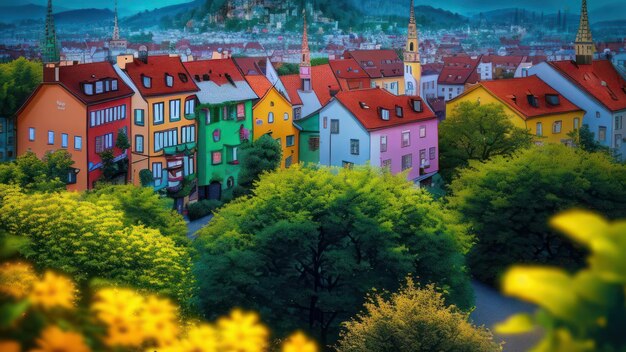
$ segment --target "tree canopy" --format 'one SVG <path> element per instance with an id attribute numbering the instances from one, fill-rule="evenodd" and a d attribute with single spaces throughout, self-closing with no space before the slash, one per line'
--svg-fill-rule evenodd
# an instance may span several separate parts
<path id="1" fill-rule="evenodd" d="M 514 126 L 501 106 L 497 104 L 483 104 L 471 102 L 461 102 L 439 126 L 440 160 L 440 170 L 445 179 L 449 180 L 455 175 L 455 171 L 468 165 L 470 160 L 484 161 L 499 155 L 510 155 L 518 149 L 527 147 L 532 144 L 533 137 L 525 130 Z"/>
<path id="2" fill-rule="evenodd" d="M 461 311 L 456 307 L 446 305 L 442 294 L 432 284 L 421 288 L 409 278 L 406 285 L 387 299 L 385 293 L 379 293 L 369 296 L 362 312 L 344 325 L 337 348 L 337 352 L 405 352 L 456 351 L 460 352 L 489 351 L 502 351 L 501 346 L 494 342 L 492 334 L 486 328 L 473 326 L 468 320 L 468 314 Z"/>
<path id="3" fill-rule="evenodd" d="M 0 183 L 17 185 L 26 191 L 34 191 L 47 192 L 64 190 L 66 186 L 64 181 L 67 179 L 69 170 L 74 163 L 69 153 L 65 150 L 58 150 L 53 152 L 49 152 L 40 160 L 33 152 L 29 151 L 17 157 L 15 161 L 8 163 L 0 163 Z"/>
<path id="4" fill-rule="evenodd" d="M 469 168 L 461 170 L 459 176 L 451 185 L 452 195 L 448 198 L 449 206 L 458 212 L 461 221 L 465 222 L 476 236 L 477 242 L 470 252 L 469 259 L 473 274 L 483 281 L 490 282 L 497 278 L 506 267 L 514 263 L 550 263 L 572 267 L 581 264 L 583 252 L 550 230 L 546 224 L 550 216 L 559 211 L 575 207 L 581 207 L 598 211 L 610 218 L 626 217 L 626 166 L 614 163 L 603 153 L 588 153 L 561 145 L 547 145 L 523 150 L 509 158 L 497 157 L 484 163 L 472 162 Z"/>
<path id="5" fill-rule="evenodd" d="M 20 107 L 43 79 L 43 70 L 41 62 L 30 61 L 22 57 L 9 62 L 0 64 L 0 117 L 8 117 L 14 115 Z"/>
<path id="6" fill-rule="evenodd" d="M 467 309 L 472 303 L 471 289 L 464 267 L 463 251 L 469 247 L 469 240 L 447 212 L 424 191 L 416 188 L 401 175 L 395 176 L 376 168 L 362 167 L 351 169 L 316 169 L 295 165 L 288 169 L 262 175 L 251 197 L 239 198 L 221 208 L 209 225 L 199 231 L 196 243 L 199 257 L 194 268 L 201 292 L 207 292 L 199 297 L 203 313 L 210 316 L 222 313 L 226 307 L 237 306 L 257 310 L 279 334 L 296 328 L 305 329 L 319 337 L 323 345 L 337 336 L 339 323 L 356 314 L 366 292 L 372 288 L 395 289 L 409 272 L 424 283 L 433 282 L 447 291 L 449 301 Z"/>
<path id="7" fill-rule="evenodd" d="M 255 141 L 246 143 L 241 147 L 240 154 L 241 170 L 239 175 L 238 184 L 247 189 L 251 189 L 255 181 L 257 181 L 262 173 L 275 170 L 279 167 L 282 159 L 282 150 L 278 142 L 268 135 L 264 135 Z"/>

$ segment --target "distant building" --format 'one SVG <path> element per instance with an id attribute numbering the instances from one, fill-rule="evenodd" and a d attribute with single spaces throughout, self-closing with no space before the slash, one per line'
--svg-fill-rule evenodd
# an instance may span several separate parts
<path id="1" fill-rule="evenodd" d="M 481 57 L 458 56 L 448 57 L 444 59 L 444 66 L 438 78 L 437 82 L 438 96 L 443 98 L 446 102 L 463 93 L 467 86 L 474 84 L 480 81 L 480 75 L 478 74 L 477 67 L 480 61 Z"/>
<path id="2" fill-rule="evenodd" d="M 407 41 L 403 53 L 404 71 L 405 95 L 410 96 L 420 96 L 421 81 L 422 71 L 419 52 L 419 44 L 416 25 L 413 0 L 410 1 L 410 17 L 408 27 Z"/>
<path id="3" fill-rule="evenodd" d="M 109 58 L 113 62 L 115 62 L 115 58 L 119 55 L 127 53 L 127 49 L 128 43 L 125 39 L 120 38 L 120 33 L 118 23 L 117 0 L 115 1 L 114 20 L 114 26 L 113 33 L 111 38 L 108 42 Z"/>
<path id="4" fill-rule="evenodd" d="M 345 51 L 344 58 L 353 58 L 369 76 L 371 87 L 381 87 L 395 95 L 405 95 L 405 88 L 404 65 L 394 50 L 357 50 L 353 51 Z"/>
<path id="5" fill-rule="evenodd" d="M 371 87 L 371 81 L 368 75 L 353 58 L 348 59 L 336 60 L 329 60 L 329 64 L 342 90 L 347 90 L 362 89 Z"/>

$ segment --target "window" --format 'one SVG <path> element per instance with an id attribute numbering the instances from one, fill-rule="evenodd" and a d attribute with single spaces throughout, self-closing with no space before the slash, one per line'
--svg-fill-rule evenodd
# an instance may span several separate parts
<path id="1" fill-rule="evenodd" d="M 157 152 L 164 148 L 174 146 L 178 144 L 178 133 L 177 128 L 167 130 L 154 133 L 154 151 Z"/>
<path id="2" fill-rule="evenodd" d="M 178 76 L 181 81 L 181 82 L 185 83 L 188 82 L 188 78 L 186 74 L 182 73 L 178 73 Z"/>
<path id="3" fill-rule="evenodd" d="M 425 138 L 426 136 L 426 126 L 420 126 L 419 133 L 419 137 L 421 138 Z"/>
<path id="4" fill-rule="evenodd" d="M 237 120 L 245 120 L 245 104 L 241 103 L 239 105 L 238 103 L 236 107 L 237 115 Z"/>
<path id="5" fill-rule="evenodd" d="M 273 123 L 274 121 L 274 114 L 273 112 L 269 112 L 268 115 L 268 123 Z"/>
<path id="6" fill-rule="evenodd" d="M 615 136 L 614 147 L 618 149 L 621 148 L 622 142 L 622 135 L 620 134 L 616 134 Z"/>
<path id="7" fill-rule="evenodd" d="M 144 139 L 143 135 L 136 135 L 135 138 L 135 152 L 139 153 L 143 153 L 144 151 Z"/>
<path id="8" fill-rule="evenodd" d="M 286 146 L 289 147 L 294 146 L 295 142 L 295 136 L 293 135 L 288 135 L 286 138 Z"/>
<path id="9" fill-rule="evenodd" d="M 387 150 L 387 136 L 385 135 L 380 137 L 380 151 L 382 152 L 386 152 Z"/>
<path id="10" fill-rule="evenodd" d="M 49 145 L 53 145 L 54 143 L 55 136 L 53 131 L 48 131 L 48 143 Z"/>
<path id="11" fill-rule="evenodd" d="M 403 117 L 403 108 L 400 106 L 396 105 L 395 110 L 397 118 L 398 117 Z"/>
<path id="12" fill-rule="evenodd" d="M 382 121 L 383 120 L 388 121 L 390 117 L 389 116 L 389 110 L 385 109 L 381 109 L 380 112 Z"/>
<path id="13" fill-rule="evenodd" d="M 195 99 L 193 98 L 191 99 L 189 99 L 185 100 L 185 114 L 188 115 L 193 115 L 195 112 Z"/>
<path id="14" fill-rule="evenodd" d="M 90 84 L 84 84 L 83 87 L 84 93 L 87 95 L 93 95 L 93 84 L 89 83 Z"/>
<path id="15" fill-rule="evenodd" d="M 537 122 L 536 125 L 536 136 L 540 137 L 543 136 L 542 122 Z"/>
<path id="16" fill-rule="evenodd" d="M 176 100 L 170 100 L 169 104 L 169 108 L 170 122 L 180 120 L 180 100 L 178 99 Z"/>
<path id="17" fill-rule="evenodd" d="M 311 136 L 313 137 L 309 137 L 308 143 L 309 145 L 309 150 L 311 151 L 315 151 L 319 149 L 319 142 L 320 140 L 318 136 Z"/>
<path id="18" fill-rule="evenodd" d="M 191 125 L 187 126 L 183 126 L 181 129 L 181 139 L 182 143 L 186 143 L 195 142 L 195 125 Z"/>
<path id="19" fill-rule="evenodd" d="M 118 90 L 118 81 L 117 79 L 113 79 L 111 82 L 111 90 L 116 91 Z"/>
<path id="20" fill-rule="evenodd" d="M 161 162 L 155 162 L 153 163 L 152 164 L 152 170 L 154 182 L 155 186 L 160 186 L 162 182 L 163 171 Z"/>
<path id="21" fill-rule="evenodd" d="M 330 131 L 331 129 L 331 134 L 338 134 L 339 132 L 339 120 L 337 119 L 331 119 L 331 124 Z"/>
<path id="22" fill-rule="evenodd" d="M 166 86 L 171 87 L 173 86 L 174 82 L 174 77 L 166 73 L 165 76 L 165 80 Z"/>
<path id="23" fill-rule="evenodd" d="M 406 147 L 410 146 L 410 131 L 404 131 L 402 132 L 401 145 L 402 147 Z"/>
<path id="24" fill-rule="evenodd" d="M 226 148 L 227 158 L 227 162 L 230 164 L 237 164 L 239 163 L 238 158 L 238 147 L 234 147 L 228 146 Z"/>
<path id="25" fill-rule="evenodd" d="M 412 154 L 407 154 L 402 156 L 402 171 L 403 171 L 412 167 Z"/>
<path id="26" fill-rule="evenodd" d="M 140 126 L 144 126 L 145 122 L 145 111 L 142 109 L 135 109 L 134 112 L 134 121 L 136 125 Z"/>
<path id="27" fill-rule="evenodd" d="M 77 173 L 75 168 L 70 168 L 70 169 L 68 172 L 67 184 L 75 184 L 77 181 L 76 173 L 77 175 Z"/>
<path id="28" fill-rule="evenodd" d="M 64 148 L 68 148 L 68 134 L 64 133 L 62 133 L 61 136 L 62 138 L 61 143 L 61 147 Z"/>
<path id="29" fill-rule="evenodd" d="M 295 107 L 297 108 L 294 108 L 293 112 L 294 116 L 294 120 L 297 120 L 301 118 L 301 108 L 299 107 Z"/>
<path id="30" fill-rule="evenodd" d="M 323 128 L 326 129 L 327 129 L 328 116 L 327 118 L 326 115 L 323 119 Z"/>
<path id="31" fill-rule="evenodd" d="M 285 159 L 285 168 L 289 168 L 292 164 L 292 156 L 290 156 Z"/>
<path id="32" fill-rule="evenodd" d="M 599 111 L 596 111 L 596 118 L 600 118 L 601 116 L 601 115 Z"/>
<path id="33" fill-rule="evenodd" d="M 598 140 L 601 141 L 606 141 L 606 132 L 607 128 L 604 126 L 599 126 L 598 135 Z"/>
<path id="34" fill-rule="evenodd" d="M 342 167 L 350 169 L 351 168 L 354 166 L 354 163 L 346 161 L 342 161 Z"/>
<path id="35" fill-rule="evenodd" d="M 184 176 L 192 175 L 195 171 L 194 158 L 193 154 L 189 156 L 185 156 L 183 162 L 183 170 Z"/>
<path id="36" fill-rule="evenodd" d="M 552 128 L 552 132 L 553 134 L 557 134 L 561 132 L 562 123 L 563 122 L 559 120 L 554 122 Z"/>
<path id="37" fill-rule="evenodd" d="M 212 165 L 222 164 L 222 151 L 220 150 L 218 151 L 213 151 L 211 154 Z"/>
<path id="38" fill-rule="evenodd" d="M 154 103 L 153 106 L 153 122 L 155 125 L 158 124 L 162 124 L 164 121 L 164 103 L 160 102 L 162 103 Z"/>
<path id="39" fill-rule="evenodd" d="M 429 158 L 430 160 L 434 160 L 436 157 L 436 147 L 430 147 L 429 150 Z"/>
<path id="40" fill-rule="evenodd" d="M 359 140 L 357 139 L 350 139 L 350 153 L 353 155 L 359 155 Z"/>
<path id="41" fill-rule="evenodd" d="M 151 88 L 151 77 L 146 76 L 142 75 L 141 77 L 142 79 L 142 83 L 145 88 Z"/>
<path id="42" fill-rule="evenodd" d="M 285 112 L 284 114 L 284 118 L 285 122 L 287 120 L 289 120 L 289 114 Z"/>
<path id="43" fill-rule="evenodd" d="M 95 152 L 97 153 L 101 153 L 106 150 L 114 148 L 113 147 L 113 133 L 109 133 L 104 135 L 95 137 Z"/>
<path id="44" fill-rule="evenodd" d="M 77 150 L 82 150 L 82 137 L 78 136 L 75 136 L 74 139 L 74 149 Z"/>
<path id="45" fill-rule="evenodd" d="M 98 81 L 96 82 L 95 83 L 95 90 L 96 94 L 98 94 L 103 93 L 104 89 L 104 86 L 102 81 Z"/>
<path id="46" fill-rule="evenodd" d="M 387 159 L 382 161 L 382 168 L 385 168 L 390 170 L 391 168 L 391 164 L 392 160 L 391 159 Z"/>
<path id="47" fill-rule="evenodd" d="M 35 139 L 35 128 L 31 128 L 33 127 L 29 128 L 29 141 L 34 141 Z"/>
<path id="48" fill-rule="evenodd" d="M 615 116 L 615 130 L 617 130 L 622 129 L 623 125 L 622 116 Z"/>
<path id="49" fill-rule="evenodd" d="M 426 149 L 421 149 L 419 152 L 420 163 L 420 167 L 424 167 L 424 165 L 429 164 L 428 159 L 426 159 Z"/>
<path id="50" fill-rule="evenodd" d="M 574 118 L 573 122 L 574 128 L 575 129 L 579 129 L 579 118 Z"/>

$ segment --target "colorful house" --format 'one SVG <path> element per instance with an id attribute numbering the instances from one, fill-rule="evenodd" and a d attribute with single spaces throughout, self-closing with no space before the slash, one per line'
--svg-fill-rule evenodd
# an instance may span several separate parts
<path id="1" fill-rule="evenodd" d="M 438 170 L 438 121 L 435 115 L 420 97 L 396 96 L 379 88 L 361 90 L 343 91 L 337 94 L 333 100 L 320 111 L 320 163 L 324 165 L 349 167 L 369 163 L 374 166 L 387 167 L 393 174 L 408 170 L 407 178 L 416 182 L 428 183 L 430 179 Z"/>
<path id="2" fill-rule="evenodd" d="M 135 143 L 135 152 L 141 155 L 142 159 L 133 164 L 133 174 L 141 177 L 140 173 L 147 169 L 152 175 L 152 186 L 157 190 L 163 190 L 174 199 L 177 210 L 182 211 L 185 203 L 197 198 L 196 159 L 196 118 L 195 111 L 197 86 L 177 56 L 148 56 L 146 52 L 140 52 L 139 57 L 131 61 L 118 59 L 119 68 L 125 72 L 133 83 L 135 89 L 145 101 L 145 105 L 136 108 L 133 112 L 133 120 L 132 139 Z"/>
<path id="3" fill-rule="evenodd" d="M 446 107 L 446 115 L 450 115 L 454 108 L 462 102 L 479 102 L 483 104 L 493 103 L 501 105 L 515 126 L 526 129 L 535 136 L 538 143 L 556 143 L 571 144 L 573 139 L 567 134 L 576 129 L 580 128 L 585 112 L 536 76 L 522 78 L 506 79 L 491 81 L 486 81 L 479 83 L 457 97 L 447 102 Z"/>
<path id="4" fill-rule="evenodd" d="M 282 157 L 281 168 L 288 168 L 293 164 L 299 162 L 298 153 L 298 131 L 293 122 L 293 111 L 292 106 L 287 97 L 276 88 L 265 76 L 259 75 L 247 75 L 245 79 L 258 97 L 255 101 L 253 107 L 253 116 L 254 120 L 253 129 L 253 139 L 256 140 L 262 136 L 268 134 L 280 143 L 282 150 Z"/>
<path id="5" fill-rule="evenodd" d="M 405 95 L 405 85 L 404 66 L 403 61 L 399 58 L 397 53 L 393 50 L 356 50 L 354 51 L 347 51 L 343 54 L 344 59 L 354 59 L 367 74 L 370 79 L 370 87 L 381 87 L 395 95 Z"/>
<path id="6" fill-rule="evenodd" d="M 258 98 L 241 74 L 232 59 L 218 59 L 214 60 L 191 61 L 183 64 L 200 89 L 197 95 L 200 104 L 197 108 L 198 142 L 198 175 L 199 199 L 220 199 L 222 191 L 226 191 L 233 188 L 238 182 L 238 177 L 240 169 L 238 155 L 239 148 L 243 142 L 252 138 L 253 116 L 252 101 Z"/>
<path id="7" fill-rule="evenodd" d="M 443 98 L 446 102 L 453 99 L 464 92 L 466 88 L 480 81 L 480 76 L 477 67 L 480 62 L 481 57 L 457 56 L 452 57 L 444 57 L 444 65 L 439 75 L 437 83 L 438 96 Z"/>
<path id="8" fill-rule="evenodd" d="M 340 85 L 341 89 L 345 91 L 349 90 L 362 89 L 371 87 L 371 83 L 369 75 L 366 73 L 354 59 L 350 58 L 351 59 L 331 60 L 330 59 L 329 64 L 336 78 Z"/>
<path id="9" fill-rule="evenodd" d="M 60 64 L 49 63 L 44 68 L 44 79 L 17 113 L 17 154 L 21 155 L 27 151 L 33 151 L 40 159 L 48 151 L 66 149 L 72 156 L 74 169 L 68 174 L 68 189 L 81 191 L 93 188 L 102 175 L 102 162 L 100 154 L 109 150 L 113 152 L 114 161 L 119 172 L 117 177 L 121 183 L 126 180 L 130 156 L 128 150 L 122 150 L 115 145 L 119 134 L 129 135 L 132 90 L 120 77 L 109 62 L 78 64 L 68 62 Z"/>

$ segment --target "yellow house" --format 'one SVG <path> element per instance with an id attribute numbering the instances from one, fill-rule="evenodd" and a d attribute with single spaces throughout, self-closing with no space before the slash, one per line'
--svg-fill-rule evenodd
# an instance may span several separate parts
<path id="1" fill-rule="evenodd" d="M 352 58 L 358 63 L 363 71 L 369 76 L 372 88 L 379 87 L 384 89 L 395 95 L 405 95 L 405 78 L 404 71 L 405 69 L 403 61 L 399 58 L 395 50 L 356 50 L 354 51 L 346 51 L 343 58 Z M 417 38 L 416 32 L 414 37 Z"/>
<path id="2" fill-rule="evenodd" d="M 536 76 L 522 78 L 506 79 L 480 82 L 460 95 L 446 103 L 446 115 L 450 116 L 455 107 L 462 102 L 479 102 L 483 104 L 495 103 L 500 104 L 515 126 L 526 129 L 535 136 L 537 144 L 548 143 L 556 143 L 571 144 L 572 140 L 568 135 L 571 131 L 579 129 L 583 122 L 584 111 L 561 95 L 546 83 Z"/>
<path id="3" fill-rule="evenodd" d="M 299 138 L 299 130 L 293 125 L 292 106 L 285 96 L 276 89 L 265 76 L 257 75 L 249 75 L 245 77 L 251 87 L 260 99 L 253 104 L 253 140 L 256 140 L 267 133 L 280 143 L 282 150 L 282 157 L 281 168 L 288 168 L 293 164 L 299 162 L 298 148 Z"/>

